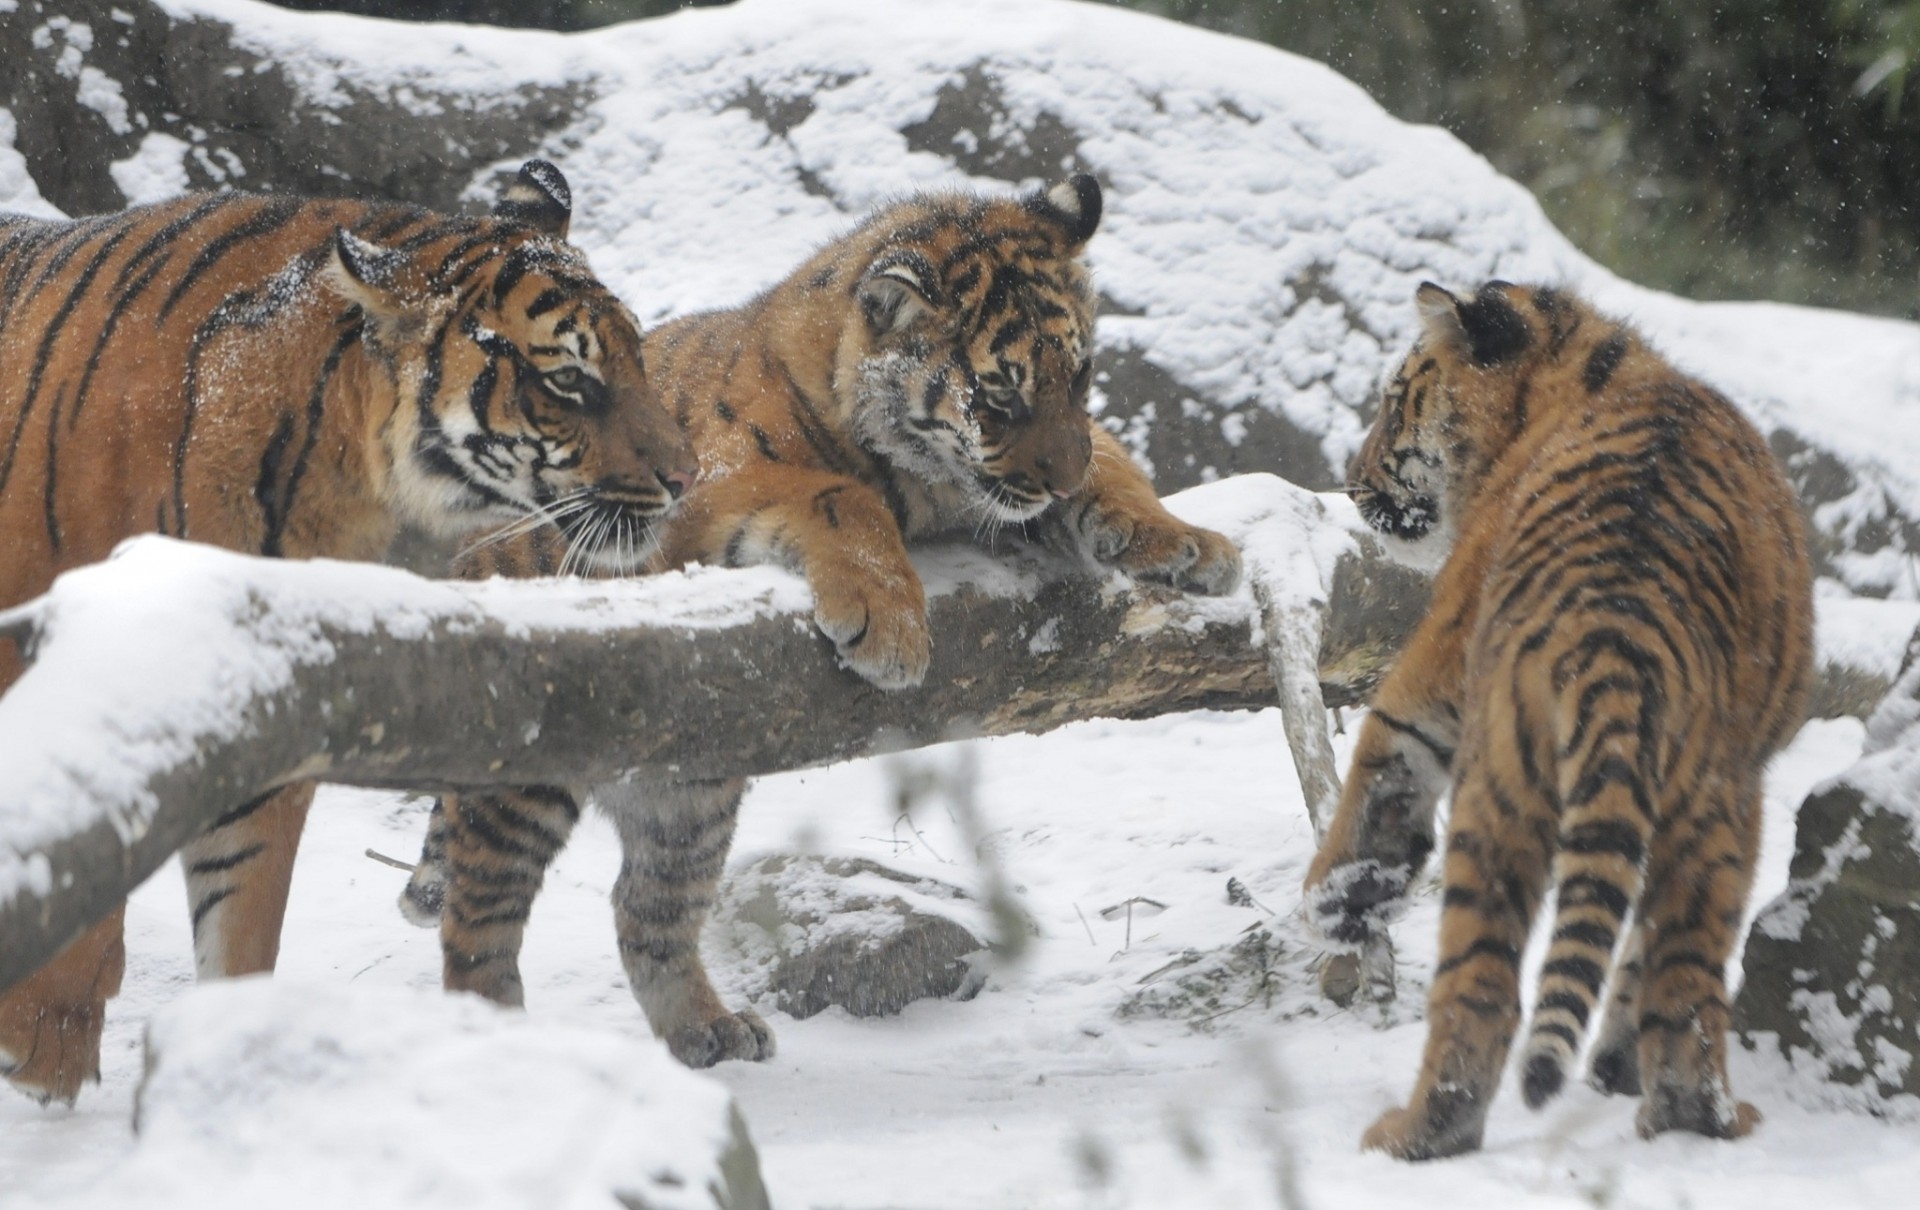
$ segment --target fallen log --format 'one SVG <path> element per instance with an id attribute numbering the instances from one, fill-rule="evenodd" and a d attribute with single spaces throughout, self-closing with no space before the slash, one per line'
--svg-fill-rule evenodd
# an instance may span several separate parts
<path id="1" fill-rule="evenodd" d="M 812 623 L 805 583 L 777 569 L 696 570 L 641 580 L 447 583 L 375 565 L 263 560 L 154 537 L 131 541 L 111 560 L 64 576 L 47 595 L 0 616 L 0 633 L 21 643 L 33 665 L 0 702 L 0 938 L 0 987 L 26 974 L 118 901 L 220 812 L 299 779 L 425 791 L 506 784 L 594 785 L 637 775 L 703 778 L 765 774 L 964 737 L 1043 732 L 1088 717 L 1137 718 L 1190 709 L 1253 709 L 1276 704 L 1276 677 L 1308 803 L 1319 810 L 1337 784 L 1315 665 L 1375 667 L 1325 641 L 1378 643 L 1377 632 L 1321 625 L 1337 570 L 1357 584 L 1379 559 L 1356 543 L 1345 508 L 1268 476 L 1249 476 L 1177 496 L 1182 514 L 1232 534 L 1248 553 L 1248 587 L 1213 600 L 1128 583 L 1031 548 L 999 553 L 940 546 L 919 553 L 935 640 L 933 666 L 918 689 L 879 691 L 844 670 Z M 1357 700 L 1357 689 L 1333 683 L 1335 700 Z"/>

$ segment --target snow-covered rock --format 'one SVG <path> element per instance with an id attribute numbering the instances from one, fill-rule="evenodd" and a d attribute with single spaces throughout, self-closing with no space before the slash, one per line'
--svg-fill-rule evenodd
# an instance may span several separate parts
<path id="1" fill-rule="evenodd" d="M 1744 961 L 1745 981 L 1737 1002 L 1737 1025 L 1752 1041 L 1778 1046 L 1794 1064 L 1816 1078 L 1852 1090 L 1839 1098 L 1877 1110 L 1920 1111 L 1920 977 L 1920 666 L 1909 668 L 1868 723 L 1866 750 L 1861 760 L 1843 775 L 1814 790 L 1799 810 L 1789 885 L 1757 917 L 1748 939 Z"/>
<path id="2" fill-rule="evenodd" d="M 137 1147 L 94 1194 L 100 1205 L 213 1208 L 298 1204 L 460 1210 L 624 1206 L 661 1210 L 741 1210 L 768 1205 L 753 1144 L 726 1088 L 679 1066 L 660 1045 L 602 1031 L 545 1024 L 468 997 L 253 978 L 199 986 L 155 1017 L 147 1032 L 146 1074 L 136 1097 Z"/>
<path id="3" fill-rule="evenodd" d="M 1107 7 L 1052 0 L 756 0 L 577 35 L 387 23 L 284 12 L 247 0 L 13 0 L 0 18 L 0 203 L 97 211 L 193 185 L 389 195 L 439 205 L 491 195 L 494 175 L 536 151 L 560 162 L 576 191 L 575 238 L 647 322 L 745 299 L 881 201 L 914 188 L 1007 188 L 1092 170 L 1107 187 L 1107 216 L 1090 249 L 1102 297 L 1096 401 L 1167 491 L 1238 471 L 1274 471 L 1311 488 L 1333 487 L 1365 430 L 1379 376 L 1413 333 L 1412 289 L 1423 278 L 1461 287 L 1491 276 L 1565 283 L 1642 326 L 1665 353 L 1739 400 L 1782 454 L 1814 517 L 1822 571 L 1855 592 L 1916 597 L 1909 552 L 1920 551 L 1920 326 L 1767 304 L 1696 304 L 1633 287 L 1592 264 L 1551 227 L 1530 195 L 1442 131 L 1402 124 L 1325 66 L 1266 47 Z"/>
<path id="4" fill-rule="evenodd" d="M 725 879 L 707 935 L 709 941 L 733 950 L 763 981 L 749 992 L 770 995 L 775 1008 L 802 1020 L 837 1004 L 855 1016 L 892 1015 L 919 998 L 967 997 L 981 986 L 971 960 L 985 956 L 992 933 L 986 911 L 965 889 L 940 880 L 906 873 L 865 858 L 771 855 L 733 871 Z"/>

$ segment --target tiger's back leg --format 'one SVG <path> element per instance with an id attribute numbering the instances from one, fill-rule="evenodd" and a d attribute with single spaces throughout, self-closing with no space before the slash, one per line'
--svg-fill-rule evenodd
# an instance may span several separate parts
<path id="1" fill-rule="evenodd" d="M 1428 1033 L 1422 1065 L 1408 1107 L 1389 1110 L 1364 1134 L 1361 1146 L 1411 1160 L 1439 1158 L 1477 1149 L 1521 1014 L 1519 964 L 1548 873 L 1553 822 L 1551 804 L 1540 790 L 1502 778 L 1489 767 L 1486 755 L 1471 744 L 1462 748 L 1444 860 L 1440 950 L 1429 998 Z"/>
<path id="2" fill-rule="evenodd" d="M 775 1054 L 775 1039 L 764 1021 L 750 1009 L 730 1011 L 712 985 L 699 953 L 700 932 L 714 897 L 731 843 L 746 782 L 733 781 L 624 784 L 595 789 L 595 801 L 612 817 L 622 841 L 623 861 L 613 893 L 619 949 L 633 992 L 654 1030 L 679 1060 L 696 1069 L 731 1059 L 763 1061 Z"/>
<path id="3" fill-rule="evenodd" d="M 529 787 L 521 789 L 449 794 L 439 803 L 441 840 L 444 845 L 445 873 L 444 900 L 439 914 L 443 957 L 443 985 L 447 991 L 469 991 L 500 1004 L 515 1007 L 524 1005 L 524 988 L 518 962 L 531 906 L 542 885 L 547 868 L 565 844 L 579 818 L 579 803 L 569 791 L 552 787 Z"/>
<path id="4" fill-rule="evenodd" d="M 1643 1101 L 1636 1124 L 1643 1138 L 1671 1130 L 1685 1130 L 1720 1139 L 1746 1136 L 1761 1118 L 1758 1109 L 1733 1097 L 1726 1072 L 1726 1034 L 1732 1019 L 1725 981 L 1725 965 L 1736 943 L 1758 851 L 1762 799 L 1758 776 L 1738 777 L 1702 777 L 1691 809 L 1677 813 L 1655 841 L 1641 906 L 1646 925 L 1646 947 L 1640 1000 L 1638 1055 Z"/>

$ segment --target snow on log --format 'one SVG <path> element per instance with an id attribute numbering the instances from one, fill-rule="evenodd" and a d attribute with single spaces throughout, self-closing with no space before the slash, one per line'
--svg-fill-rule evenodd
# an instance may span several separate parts
<path id="1" fill-rule="evenodd" d="M 921 555 L 936 646 L 924 686 L 890 694 L 844 671 L 812 623 L 805 583 L 777 569 L 696 570 L 642 580 L 440 582 L 373 565 L 263 560 L 159 538 L 135 539 L 106 562 L 63 576 L 47 595 L 0 617 L 0 630 L 24 638 L 33 665 L 0 702 L 0 732 L 10 736 L 0 787 L 0 987 L 23 976 L 119 900 L 216 815 L 280 785 L 304 779 L 410 789 L 509 784 L 595 784 L 637 774 L 704 777 L 764 774 L 961 737 L 1044 731 L 1088 717 L 1135 718 L 1194 708 L 1247 709 L 1275 704 L 1275 668 L 1289 690 L 1282 700 L 1309 802 L 1321 803 L 1336 780 L 1312 658 L 1335 571 L 1361 557 L 1350 508 L 1267 476 L 1243 476 L 1173 498 L 1181 515 L 1231 534 L 1246 550 L 1249 585 L 1228 598 L 1204 599 L 1087 573 L 1043 552 L 934 548 Z M 1319 664 L 1350 666 L 1354 652 L 1320 649 Z"/>

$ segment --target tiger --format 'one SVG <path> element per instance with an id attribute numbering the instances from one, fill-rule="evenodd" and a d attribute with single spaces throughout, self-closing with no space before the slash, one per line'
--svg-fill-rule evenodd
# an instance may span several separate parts
<path id="1" fill-rule="evenodd" d="M 1429 609 L 1371 703 L 1335 816 L 1305 878 L 1306 915 L 1336 945 L 1359 946 L 1389 924 L 1434 844 L 1435 801 L 1450 788 L 1438 956 L 1430 990 L 1426 1050 L 1409 1104 L 1383 1114 L 1361 1144 L 1412 1161 L 1476 1150 L 1521 1014 L 1519 965 L 1546 886 L 1558 892 L 1523 1061 L 1523 1098 L 1537 1110 L 1560 1091 L 1611 969 L 1612 993 L 1589 1072 L 1601 1092 L 1642 1096 L 1635 1123 L 1643 1138 L 1676 1129 L 1722 1139 L 1747 1135 L 1761 1116 L 1728 1087 L 1726 969 L 1753 877 L 1761 825 L 1763 768 L 1804 719 L 1812 667 L 1809 545 L 1794 494 L 1766 441 L 1722 394 L 1674 369 L 1636 332 L 1562 289 L 1489 282 L 1465 299 L 1429 282 L 1415 292 L 1420 335 L 1387 386 L 1377 418 L 1350 468 L 1346 490 L 1373 529 L 1445 552 Z"/>
<path id="2" fill-rule="evenodd" d="M 814 593 L 814 622 L 847 668 L 872 685 L 893 691 L 921 683 L 932 652 L 922 585 L 908 556 L 908 542 L 957 533 L 985 538 L 1008 526 L 1131 576 L 1210 595 L 1231 592 L 1240 577 L 1240 553 L 1224 536 L 1173 518 L 1120 444 L 1090 417 L 1095 297 L 1082 255 L 1100 220 L 1104 198 L 1095 177 L 1083 174 L 1016 198 L 937 192 L 888 204 L 743 306 L 684 317 L 649 334 L 654 382 L 699 451 L 704 475 L 666 527 L 653 567 L 777 565 L 802 573 Z M 745 782 L 635 784 L 595 790 L 619 829 L 624 859 L 612 896 L 622 962 L 653 1031 L 690 1066 L 771 1057 L 774 1038 L 757 1013 L 730 1011 L 712 987 L 698 955 L 699 933 L 725 862 Z M 445 985 L 514 1005 L 524 1001 L 517 961 L 527 914 L 545 869 L 579 817 L 578 790 L 550 787 L 513 794 L 464 794 L 444 800 L 431 816 L 423 857 L 400 902 L 409 920 L 442 929 Z M 538 575 L 555 571 L 554 546 L 526 536 L 474 570 Z"/>
<path id="3" fill-rule="evenodd" d="M 573 207 L 565 176 L 550 162 L 524 163 L 489 216 L 451 216 L 404 204 L 226 192 L 190 196 L 72 222 L 0 217 L 0 607 L 40 594 L 60 571 L 104 558 L 119 540 L 151 532 L 271 557 L 379 560 L 402 524 L 450 536 L 534 516 L 557 526 L 585 562 L 617 571 L 636 566 L 699 472 L 690 444 L 648 383 L 637 321 L 565 240 Z M 313 787 L 299 784 L 230 810 L 182 851 L 199 976 L 269 971 L 276 959 L 290 869 Z M 85 1080 L 97 1081 L 105 1005 L 124 975 L 123 906 L 0 997 L 0 1072 L 31 1097 L 72 1103 Z M 0 643 L 0 690 L 21 675 L 21 652 Z"/>

